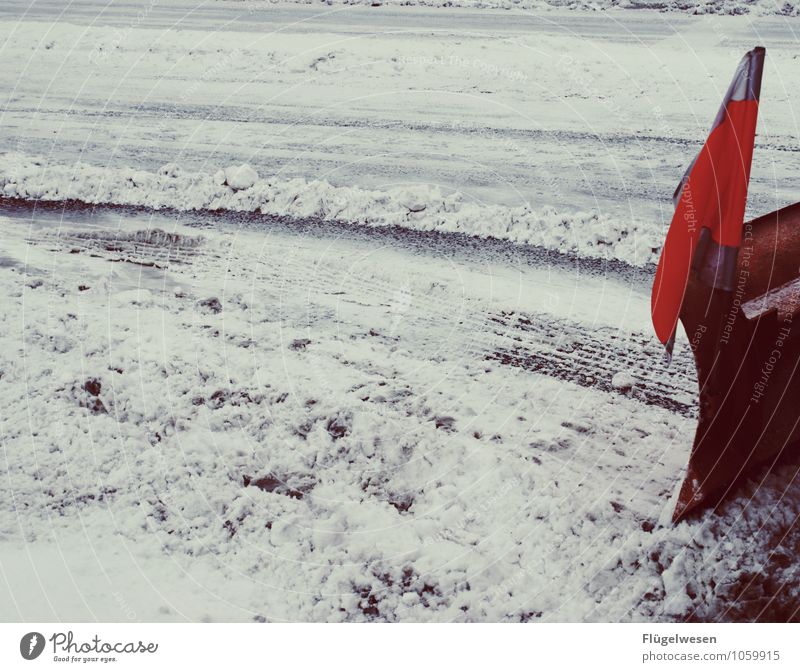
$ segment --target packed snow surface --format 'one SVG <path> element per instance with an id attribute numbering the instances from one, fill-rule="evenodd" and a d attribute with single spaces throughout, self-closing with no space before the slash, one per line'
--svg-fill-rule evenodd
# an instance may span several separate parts
<path id="1" fill-rule="evenodd" d="M 588 213 L 588 235 L 565 233 L 565 245 L 627 248 L 620 254 L 644 263 L 653 229 L 663 238 L 673 212 L 671 197 L 681 175 L 704 141 L 739 58 L 759 43 L 767 48 L 767 58 L 747 214 L 760 215 L 797 200 L 796 46 L 796 20 L 778 16 L 695 16 L 647 11 L 580 12 L 560 10 L 537 12 L 452 8 L 290 5 L 164 0 L 149 4 L 7 0 L 0 4 L 0 90 L 4 91 L 0 152 L 45 158 L 48 165 L 72 167 L 77 161 L 99 169 L 133 169 L 155 174 L 164 164 L 177 164 L 184 175 L 207 173 L 247 163 L 265 180 L 317 182 L 381 193 L 407 188 L 424 199 L 406 206 L 432 207 L 426 191 L 436 188 L 445 197 L 458 192 L 466 205 L 485 204 L 517 211 L 527 220 L 523 226 L 502 217 L 514 235 L 537 235 L 537 214 L 548 220 Z M 432 221 L 430 209 L 420 216 Z"/>

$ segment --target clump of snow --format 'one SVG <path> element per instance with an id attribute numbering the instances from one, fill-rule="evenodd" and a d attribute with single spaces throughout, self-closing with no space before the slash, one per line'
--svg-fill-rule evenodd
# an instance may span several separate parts
<path id="1" fill-rule="evenodd" d="M 612 379 L 612 387 L 621 391 L 631 390 L 635 384 L 635 380 L 631 374 L 625 371 L 620 371 L 615 374 Z"/>
<path id="2" fill-rule="evenodd" d="M 422 212 L 427 208 L 428 204 L 421 193 L 411 190 L 407 190 L 398 195 L 399 202 L 410 212 Z"/>
<path id="3" fill-rule="evenodd" d="M 454 232 L 482 238 L 489 237 L 537 246 L 578 256 L 621 260 L 632 265 L 643 265 L 657 261 L 662 231 L 657 223 L 624 221 L 595 212 L 561 212 L 551 207 L 507 206 L 470 202 L 457 192 L 445 194 L 437 187 L 423 186 L 398 188 L 381 191 L 352 187 L 337 187 L 324 180 L 260 178 L 251 167 L 244 165 L 212 173 L 186 171 L 176 164 L 169 164 L 153 173 L 132 168 L 100 167 L 83 163 L 65 164 L 50 163 L 44 158 L 10 153 L 0 156 L 0 193 L 8 197 L 51 201 L 76 200 L 93 204 L 115 204 L 184 210 L 229 210 L 346 221 L 372 226 L 394 226 L 426 231 Z"/>
<path id="4" fill-rule="evenodd" d="M 232 166 L 225 169 L 225 183 L 232 189 L 236 191 L 248 189 L 255 185 L 258 179 L 258 174 L 249 164 L 243 164 L 239 166 Z"/>

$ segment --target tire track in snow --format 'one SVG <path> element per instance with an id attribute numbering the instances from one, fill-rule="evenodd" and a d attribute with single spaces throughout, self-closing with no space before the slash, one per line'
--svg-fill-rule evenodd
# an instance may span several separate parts
<path id="1" fill-rule="evenodd" d="M 84 107 L 77 108 L 72 100 L 64 100 L 65 107 L 49 108 L 44 106 L 32 107 L 7 105 L 7 112 L 61 119 L 70 118 L 116 118 L 132 120 L 152 119 L 201 120 L 205 122 L 222 121 L 229 123 L 252 123 L 285 128 L 325 127 L 329 128 L 419 132 L 433 135 L 480 136 L 494 138 L 499 141 L 515 139 L 556 141 L 565 144 L 574 143 L 583 147 L 589 142 L 634 147 L 638 145 L 675 146 L 700 149 L 703 143 L 702 138 L 690 137 L 595 131 L 591 132 L 540 128 L 505 128 L 486 125 L 467 125 L 455 122 L 429 122 L 405 119 L 330 116 L 330 110 L 308 112 L 303 110 L 295 112 L 288 106 L 271 105 L 266 111 L 264 107 L 227 105 L 223 109 L 220 105 L 156 104 L 134 104 L 122 107 L 110 107 L 107 101 L 84 101 Z M 759 139 L 754 145 L 757 150 L 793 153 L 800 153 L 800 146 L 791 143 L 792 137 L 778 136 L 769 140 Z M 176 82 L 191 84 L 187 78 L 173 78 Z M 276 113 L 270 115 L 269 108 L 274 108 Z"/>
<path id="2" fill-rule="evenodd" d="M 486 355 L 488 359 L 606 392 L 628 394 L 650 405 L 655 405 L 688 417 L 696 417 L 696 403 L 697 387 L 695 369 L 690 353 L 684 349 L 676 353 L 670 366 L 664 364 L 662 345 L 641 334 L 622 334 L 616 330 L 600 327 L 589 330 L 564 322 L 548 321 L 522 314 L 503 314 L 490 319 L 508 330 L 504 335 L 516 342 L 509 347 L 500 347 Z M 614 375 L 620 371 L 632 373 L 635 383 L 630 390 L 616 387 L 612 382 Z M 513 336 L 514 329 L 522 333 Z"/>
<path id="3" fill-rule="evenodd" d="M 311 268 L 308 255 L 302 251 L 283 256 L 280 264 L 253 263 L 252 257 L 264 252 L 238 246 L 235 234 L 223 229 L 220 241 L 206 245 L 186 237 L 153 241 L 118 231 L 63 229 L 56 232 L 38 231 L 27 238 L 29 244 L 44 245 L 64 253 L 84 253 L 113 261 L 165 268 L 179 276 L 197 261 L 205 274 L 225 279 L 242 268 L 258 268 L 254 284 L 275 284 L 288 301 L 278 312 L 283 322 L 312 332 L 332 322 L 340 338 L 377 338 L 393 345 L 417 349 L 426 357 L 444 358 L 450 361 L 494 362 L 613 394 L 619 394 L 688 417 L 696 417 L 697 382 L 691 352 L 679 349 L 669 367 L 663 361 L 663 346 L 650 336 L 539 313 L 495 310 L 484 301 L 471 297 L 462 287 L 460 293 L 424 282 L 401 288 L 396 274 L 373 268 L 368 274 L 326 256 L 317 259 Z M 387 333 L 385 325 L 397 302 L 404 303 L 395 333 Z M 620 370 L 633 375 L 633 388 L 616 388 L 611 380 Z M 290 309 L 302 295 L 305 308 L 301 315 Z M 265 246 L 269 245 L 269 232 L 265 230 Z M 204 222 L 192 222 L 202 230 Z M 354 322 L 351 310 L 358 313 Z"/>
<path id="4" fill-rule="evenodd" d="M 449 359 L 467 358 L 476 361 L 494 361 L 605 392 L 624 395 L 687 417 L 696 417 L 697 382 L 693 360 L 690 351 L 678 350 L 669 366 L 664 362 L 663 346 L 653 338 L 640 333 L 628 333 L 609 327 L 593 326 L 542 314 L 537 315 L 521 312 L 492 313 L 483 303 L 464 296 L 455 309 L 452 294 L 420 291 L 408 290 L 408 303 L 414 308 L 402 317 L 411 323 L 407 329 L 424 349 L 433 348 L 435 352 L 425 352 L 425 356 L 445 356 Z M 275 276 L 289 287 L 301 286 L 311 303 L 325 304 L 321 297 L 335 297 L 335 301 L 353 303 L 362 308 L 368 307 L 389 309 L 400 291 L 395 278 L 349 274 L 345 277 L 333 266 L 320 263 L 311 270 L 297 257 L 291 257 Z M 630 373 L 635 381 L 632 389 L 621 389 L 613 385 L 612 378 L 620 371 Z M 370 336 L 403 342 L 402 334 L 394 337 L 366 329 L 369 325 L 361 324 L 359 328 Z M 318 316 L 320 306 L 315 306 L 307 315 Z M 305 326 L 313 331 L 315 323 L 310 319 Z M 334 321 L 341 323 L 346 321 L 337 313 Z"/>

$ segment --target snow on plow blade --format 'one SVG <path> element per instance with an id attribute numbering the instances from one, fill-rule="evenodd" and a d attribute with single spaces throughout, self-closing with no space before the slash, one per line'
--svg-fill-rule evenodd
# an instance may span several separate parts
<path id="1" fill-rule="evenodd" d="M 721 502 L 754 466 L 768 467 L 787 457 L 797 455 L 800 433 L 800 202 L 746 223 L 736 266 L 736 283 L 733 293 L 710 287 L 700 279 L 701 271 L 693 269 L 690 275 L 680 316 L 694 354 L 700 390 L 700 411 L 698 425 L 685 479 L 681 486 L 673 518 L 674 523 L 695 509 L 714 506 Z"/>

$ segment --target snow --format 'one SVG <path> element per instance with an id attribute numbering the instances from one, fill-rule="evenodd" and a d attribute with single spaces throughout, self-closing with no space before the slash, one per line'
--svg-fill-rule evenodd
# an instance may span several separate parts
<path id="1" fill-rule="evenodd" d="M 3 445 L 8 485 L 0 494 L 0 564 L 16 576 L 45 575 L 30 599 L 4 582 L 0 618 L 38 620 L 85 617 L 111 620 L 584 621 L 782 618 L 797 603 L 797 552 L 795 468 L 787 467 L 745 487 L 718 512 L 671 527 L 657 524 L 690 447 L 695 421 L 626 396 L 586 388 L 485 360 L 481 322 L 494 307 L 462 262 L 441 263 L 397 250 L 377 251 L 373 242 L 235 227 L 196 228 L 197 216 L 100 214 L 83 222 L 78 212 L 3 218 L 0 224 L 7 261 L 0 269 L 2 323 L 15 326 L 0 335 Z M 121 247 L 145 241 L 169 245 L 182 261 L 161 268 L 115 262 Z M 118 243 L 85 248 L 92 236 Z"/>
<path id="2" fill-rule="evenodd" d="M 258 179 L 258 174 L 252 167 L 247 164 L 243 164 L 239 166 L 233 166 L 226 168 L 224 172 L 225 180 L 225 184 L 235 191 L 250 189 L 255 185 Z"/>
<path id="3" fill-rule="evenodd" d="M 322 4 L 330 6 L 349 5 L 366 5 L 374 7 L 389 6 L 460 7 L 465 8 L 519 10 L 543 10 L 555 8 L 590 11 L 602 11 L 620 9 L 654 9 L 666 12 L 684 12 L 692 14 L 741 14 L 752 13 L 757 15 L 774 14 L 797 16 L 800 11 L 796 2 L 781 0 L 288 0 L 302 4 Z M 248 4 L 257 9 L 260 4 L 277 4 L 286 0 L 249 0 Z M 227 2 L 241 0 L 217 0 Z"/>
<path id="4" fill-rule="evenodd" d="M 758 43 L 768 52 L 748 211 L 753 217 L 794 201 L 800 185 L 795 165 L 796 113 L 794 109 L 795 37 L 792 20 L 782 17 L 716 16 L 697 17 L 641 11 L 587 12 L 557 10 L 547 13 L 412 7 L 337 7 L 265 5 L 265 11 L 252 11 L 250 4 L 168 0 L 152 5 L 140 20 L 130 5 L 104 5 L 102 19 L 91 23 L 80 6 L 9 1 L 0 5 L 0 43 L 5 66 L 0 75 L 5 92 L 0 152 L 42 157 L 53 166 L 72 166 L 78 161 L 99 169 L 134 169 L 150 175 L 170 163 L 187 173 L 215 175 L 218 170 L 247 163 L 264 179 L 316 181 L 367 192 L 438 187 L 443 197 L 459 192 L 466 204 L 491 205 L 571 218 L 578 212 L 600 218 L 589 235 L 565 236 L 565 246 L 586 244 L 598 249 L 624 235 L 629 257 L 651 254 L 646 240 L 632 241 L 637 232 L 656 229 L 661 242 L 673 212 L 671 197 L 680 176 L 704 140 L 739 57 Z"/>
<path id="5" fill-rule="evenodd" d="M 259 179 L 254 169 L 246 165 L 229 167 L 213 172 L 188 172 L 175 163 L 167 164 L 154 173 L 128 168 L 105 168 L 79 163 L 68 165 L 53 164 L 44 157 L 29 157 L 16 154 L 0 155 L 0 189 L 6 197 L 59 202 L 73 200 L 96 204 L 134 205 L 158 209 L 167 207 L 178 210 L 229 210 L 346 221 L 378 227 L 396 226 L 415 230 L 460 233 L 481 238 L 490 237 L 591 258 L 617 259 L 635 266 L 657 262 L 659 227 L 654 223 L 643 223 L 637 227 L 591 212 L 561 213 L 552 208 L 508 207 L 469 202 L 458 191 L 446 195 L 436 186 L 403 187 L 385 191 L 367 190 L 357 187 L 335 187 L 323 180 L 285 179 Z"/>
<path id="6" fill-rule="evenodd" d="M 0 493 L 0 571 L 0 616 L 3 620 L 604 621 L 791 620 L 800 600 L 797 464 L 753 474 L 719 510 L 671 526 L 667 510 L 692 444 L 695 379 L 680 337 L 671 379 L 659 382 L 645 277 L 663 239 L 676 180 L 703 139 L 740 53 L 763 40 L 769 53 L 750 201 L 753 215 L 788 203 L 797 193 L 793 23 L 783 17 L 689 17 L 687 11 L 795 12 L 794 6 L 744 2 L 662 3 L 671 12 L 495 11 L 486 2 L 460 8 L 301 6 L 171 0 L 138 7 L 112 2 L 96 22 L 83 5 L 9 0 L 0 6 L 4 101 L 0 155 L 0 193 L 0 218 L 0 416 L 4 485 Z M 586 272 L 585 259 L 618 259 L 617 271 Z M 556 252 L 557 263 L 530 256 L 531 246 Z M 560 376 L 536 367 L 558 356 Z"/>
<path id="7" fill-rule="evenodd" d="M 613 387 L 620 390 L 630 390 L 635 384 L 635 380 L 631 374 L 624 371 L 620 371 L 613 376 L 612 383 Z"/>

